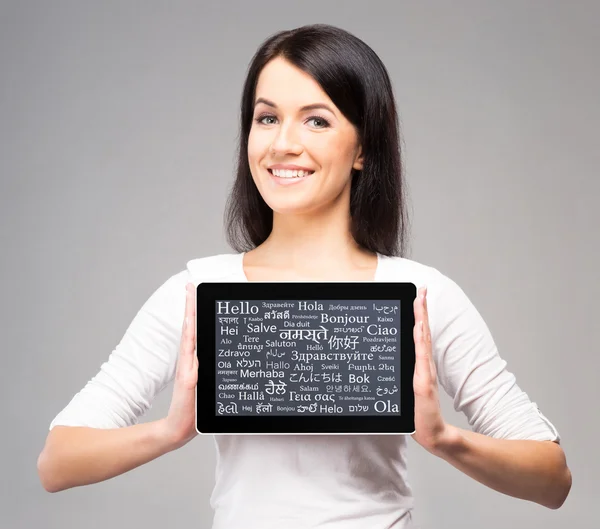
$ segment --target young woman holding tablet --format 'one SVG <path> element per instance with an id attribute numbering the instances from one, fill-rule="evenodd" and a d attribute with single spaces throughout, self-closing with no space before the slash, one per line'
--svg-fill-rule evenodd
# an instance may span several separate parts
<path id="1" fill-rule="evenodd" d="M 237 252 L 194 259 L 150 296 L 101 370 L 52 421 L 46 445 L 37 464 L 44 487 L 51 492 L 110 479 L 182 446 L 196 436 L 194 409 L 198 366 L 195 351 L 195 285 L 206 281 L 409 281 L 421 287 L 414 305 L 416 354 L 414 381 L 416 442 L 484 485 L 506 494 L 558 509 L 569 493 L 571 478 L 558 433 L 506 369 L 483 319 L 458 285 L 436 269 L 406 258 L 407 228 L 406 200 L 395 103 L 388 72 L 372 49 L 350 33 L 324 24 L 277 33 L 262 44 L 250 64 L 241 102 L 241 129 L 237 175 L 227 207 L 228 237 Z M 218 464 L 211 504 L 215 510 L 214 529 L 322 528 L 341 529 L 396 529 L 413 527 L 411 490 L 407 480 L 406 450 L 407 436 L 346 435 L 215 436 Z M 162 420 L 137 424 L 155 396 L 175 377 L 170 413 Z M 468 418 L 473 432 L 452 426 L 442 417 L 438 400 L 438 382 Z"/>

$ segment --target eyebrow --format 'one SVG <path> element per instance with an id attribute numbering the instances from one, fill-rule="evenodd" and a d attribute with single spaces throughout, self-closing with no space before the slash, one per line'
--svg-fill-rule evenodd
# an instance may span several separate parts
<path id="1" fill-rule="evenodd" d="M 311 110 L 320 109 L 324 109 L 329 111 L 335 116 L 336 114 L 327 104 L 323 103 L 316 103 L 312 104 L 306 105 L 300 108 L 302 112 Z M 269 100 L 262 98 L 258 98 L 255 103 L 255 108 L 259 103 L 263 103 L 273 108 L 277 108 L 277 105 L 273 102 Z"/>

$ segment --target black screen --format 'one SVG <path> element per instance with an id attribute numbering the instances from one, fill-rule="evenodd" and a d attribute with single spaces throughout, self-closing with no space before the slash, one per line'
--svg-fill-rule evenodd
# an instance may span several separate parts
<path id="1" fill-rule="evenodd" d="M 411 433 L 414 429 L 414 394 L 412 385 L 415 359 L 413 305 L 417 290 L 413 283 L 387 282 L 239 282 L 235 283 L 207 282 L 197 286 L 197 353 L 199 362 L 196 392 L 197 431 L 204 433 Z"/>
<path id="2" fill-rule="evenodd" d="M 321 299 L 317 300 L 215 300 L 216 372 L 216 401 L 215 414 L 262 415 L 400 415 L 400 300 L 335 300 Z"/>

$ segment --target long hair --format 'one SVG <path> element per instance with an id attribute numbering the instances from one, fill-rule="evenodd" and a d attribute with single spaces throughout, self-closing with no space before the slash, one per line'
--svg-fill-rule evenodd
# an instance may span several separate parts
<path id="1" fill-rule="evenodd" d="M 407 252 L 408 222 L 404 169 L 401 154 L 398 119 L 392 87 L 386 68 L 373 50 L 361 40 L 345 30 L 325 24 L 315 24 L 279 32 L 264 41 L 251 60 L 242 92 L 237 168 L 236 177 L 227 200 L 225 211 L 226 236 L 230 245 L 238 252 L 250 250 L 264 242 L 271 232 L 273 224 L 273 212 L 263 199 L 252 178 L 248 158 L 248 142 L 253 116 L 256 85 L 260 73 L 267 63 L 277 57 L 283 58 L 312 77 L 344 115 L 356 127 L 363 154 L 363 170 L 352 170 L 350 206 L 352 236 L 359 246 L 384 255 L 405 257 Z"/>

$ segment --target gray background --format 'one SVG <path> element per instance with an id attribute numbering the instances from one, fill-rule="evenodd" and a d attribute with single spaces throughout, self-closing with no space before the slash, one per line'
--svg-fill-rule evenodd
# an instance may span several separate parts
<path id="1" fill-rule="evenodd" d="M 181 449 L 107 482 L 53 494 L 43 491 L 35 467 L 50 421 L 99 368 L 149 295 L 189 259 L 230 251 L 222 232 L 222 212 L 233 173 L 239 99 L 246 67 L 257 46 L 273 31 L 324 21 L 350 30 L 373 47 L 390 70 L 400 111 L 413 212 L 412 259 L 438 268 L 461 285 L 488 323 L 501 353 L 520 384 L 560 430 L 574 482 L 570 496 L 558 512 L 506 496 L 484 487 L 409 440 L 410 476 L 416 499 L 415 518 L 425 528 L 596 527 L 600 471 L 598 452 L 598 308 L 600 263 L 597 238 L 600 152 L 598 147 L 600 75 L 598 63 L 600 6 L 598 2 L 525 1 L 395 2 L 228 2 L 220 5 L 196 2 L 37 2 L 17 0 L 0 4 L 0 134 L 2 387 L 0 526 L 4 528 L 210 527 L 215 457 L 212 437 L 199 437 Z M 171 385 L 156 399 L 147 421 L 167 414 Z M 467 424 L 444 397 L 443 410 L 447 421 L 463 427 Z"/>

